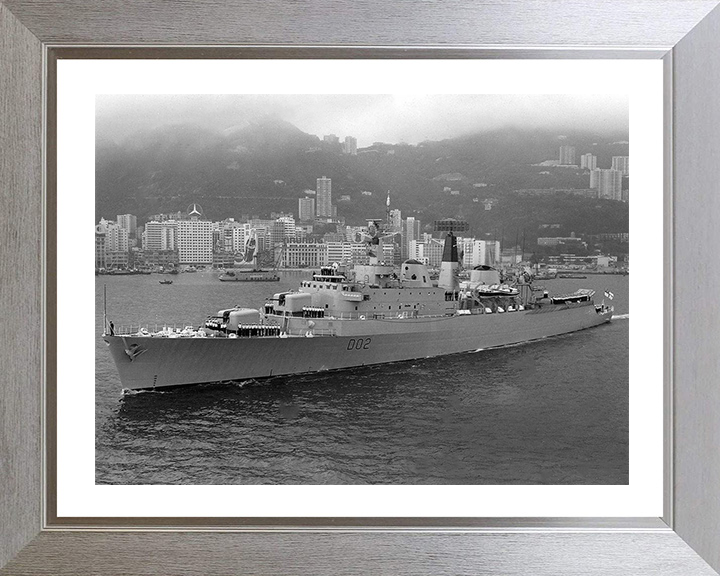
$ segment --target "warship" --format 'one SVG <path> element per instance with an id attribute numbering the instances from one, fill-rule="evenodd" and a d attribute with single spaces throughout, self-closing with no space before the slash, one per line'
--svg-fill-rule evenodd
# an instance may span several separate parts
<path id="1" fill-rule="evenodd" d="M 106 316 L 103 337 L 115 362 L 124 391 L 166 388 L 203 383 L 234 381 L 343 369 L 475 351 L 532 341 L 597 326 L 612 320 L 613 306 L 595 303 L 593 290 L 581 289 L 571 294 L 535 296 L 529 271 L 516 275 L 512 281 L 502 281 L 499 270 L 487 265 L 475 266 L 467 280 L 460 281 L 456 232 L 468 228 L 465 222 L 449 219 L 436 222 L 436 229 L 445 233 L 443 257 L 438 281 L 431 280 L 427 266 L 414 258 L 404 261 L 399 268 L 381 261 L 379 221 L 370 225 L 367 239 L 369 263 L 347 267 L 336 264 L 322 267 L 295 290 L 278 292 L 267 299 L 261 309 L 238 306 L 221 310 L 207 318 L 201 326 L 151 332 L 144 328 L 132 333 L 117 330 Z"/>

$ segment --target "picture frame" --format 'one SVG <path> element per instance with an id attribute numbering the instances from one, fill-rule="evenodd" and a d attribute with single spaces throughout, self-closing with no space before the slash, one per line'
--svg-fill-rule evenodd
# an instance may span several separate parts
<path id="1" fill-rule="evenodd" d="M 720 172 L 712 152 L 720 146 L 720 103 L 713 96 L 720 87 L 720 11 L 717 0 L 662 0 L 651 3 L 575 1 L 557 4 L 550 0 L 524 6 L 521 0 L 454 4 L 451 17 L 429 3 L 418 11 L 415 2 L 398 2 L 390 15 L 382 2 L 347 7 L 337 13 L 321 10 L 322 2 L 305 12 L 240 1 L 173 6 L 163 2 L 75 1 L 38 4 L 28 0 L 0 1 L 0 132 L 4 146 L 0 175 L 6 211 L 0 219 L 2 340 L 0 364 L 3 368 L 0 410 L 0 574 L 85 573 L 294 573 L 333 574 L 340 572 L 534 574 L 714 574 L 720 567 L 720 460 L 716 443 L 720 433 L 720 391 L 712 385 L 717 377 L 716 306 L 708 297 L 720 276 L 710 265 L 720 233 L 713 223 L 714 191 Z M 55 210 L 54 197 L 43 192 L 53 186 L 52 82 L 53 63 L 57 57 L 168 57 L 183 52 L 177 45 L 199 44 L 182 55 L 202 57 L 278 57 L 331 58 L 346 57 L 557 58 L 662 58 L 666 69 L 665 224 L 665 383 L 666 417 L 665 511 L 662 518 L 586 519 L 305 519 L 294 524 L 283 518 L 239 525 L 234 519 L 114 519 L 101 519 L 93 526 L 56 518 L 52 491 L 54 406 L 45 386 L 54 336 L 44 325 L 53 316 L 52 233 L 44 217 Z M 369 17 L 366 25 L 357 27 L 357 16 Z"/>

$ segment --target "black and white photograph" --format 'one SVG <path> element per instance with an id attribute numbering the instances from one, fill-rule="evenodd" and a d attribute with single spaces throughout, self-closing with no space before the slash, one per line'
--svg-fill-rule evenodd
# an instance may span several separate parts
<path id="1" fill-rule="evenodd" d="M 272 484 L 627 485 L 629 480 L 629 108 L 627 95 L 601 94 L 296 94 L 108 94 L 95 97 L 95 170 L 96 484 Z"/>
<path id="2" fill-rule="evenodd" d="M 0 0 L 0 141 L 5 215 L 0 230 L 3 322 L 0 410 L 0 573 L 221 574 L 564 574 L 709 575 L 720 566 L 718 476 L 718 340 L 711 293 L 720 280 L 713 253 L 720 237 L 716 221 L 720 108 L 720 60 L 712 57 L 720 37 L 720 0 L 597 3 L 507 0 L 470 2 L 308 3 Z"/>

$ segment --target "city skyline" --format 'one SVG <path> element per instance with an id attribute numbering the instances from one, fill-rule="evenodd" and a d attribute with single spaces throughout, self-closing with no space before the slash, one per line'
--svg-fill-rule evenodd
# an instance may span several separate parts
<path id="1" fill-rule="evenodd" d="M 378 222 L 370 219 L 367 226 L 345 226 L 344 221 L 318 217 L 315 223 L 334 225 L 336 230 L 313 235 L 313 224 L 296 222 L 292 214 L 272 214 L 270 218 L 250 218 L 243 222 L 231 217 L 218 221 L 206 220 L 193 204 L 192 212 L 154 215 L 149 222 L 136 228 L 138 238 L 130 239 L 130 224 L 136 222 L 136 217 L 130 214 L 118 215 L 116 221 L 101 220 L 95 229 L 95 270 L 111 268 L 205 265 L 222 268 L 233 265 L 245 250 L 250 239 L 257 241 L 259 251 L 270 253 L 279 267 L 313 267 L 330 265 L 334 262 L 348 265 L 366 263 L 369 256 L 368 239 Z M 380 255 L 383 260 L 396 265 L 405 260 L 416 260 L 431 266 L 439 266 L 443 253 L 443 240 L 433 233 L 423 232 L 422 221 L 412 216 L 402 217 L 401 211 L 388 207 L 386 226 L 380 226 Z M 479 238 L 471 233 L 457 236 L 461 264 L 467 268 L 482 265 L 518 265 L 531 253 L 526 250 L 524 233 L 503 249 L 503 239 Z M 573 233 L 568 236 L 538 236 L 536 246 L 581 250 L 589 245 Z M 574 252 L 560 256 L 595 262 L 595 266 L 617 265 L 617 256 L 594 254 L 576 256 Z M 625 232 L 597 235 L 596 239 L 612 240 L 622 243 L 629 243 L 629 234 Z M 609 169 L 601 171 L 620 175 L 619 171 Z M 547 225 L 551 232 L 555 225 Z"/>

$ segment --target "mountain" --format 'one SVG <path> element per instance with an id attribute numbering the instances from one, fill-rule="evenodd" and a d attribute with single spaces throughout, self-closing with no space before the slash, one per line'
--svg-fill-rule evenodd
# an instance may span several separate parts
<path id="1" fill-rule="evenodd" d="M 514 190 L 532 188 L 587 188 L 589 177 L 580 170 L 532 166 L 557 157 L 560 144 L 575 145 L 578 155 L 589 151 L 598 156 L 599 167 L 609 167 L 611 156 L 629 154 L 625 134 L 600 135 L 580 132 L 560 135 L 551 131 L 510 128 L 445 140 L 423 142 L 417 145 L 376 143 L 351 156 L 279 118 L 270 116 L 251 122 L 242 121 L 220 132 L 189 124 L 174 124 L 136 133 L 119 143 L 99 133 L 96 140 L 96 217 L 114 218 L 116 214 L 134 213 L 142 223 L 150 214 L 183 210 L 192 202 L 201 203 L 208 218 L 219 219 L 244 215 L 266 215 L 273 211 L 297 212 L 297 200 L 308 189 L 315 189 L 318 176 L 332 177 L 333 200 L 349 224 L 361 224 L 367 217 L 384 218 L 386 193 L 391 190 L 392 205 L 428 224 L 448 215 L 467 219 L 477 232 L 497 234 L 498 230 L 537 229 L 545 223 L 561 224 L 563 230 L 586 233 L 627 231 L 627 204 L 564 195 L 532 196 L 514 194 Z M 496 199 L 489 211 L 485 209 L 484 199 Z"/>

